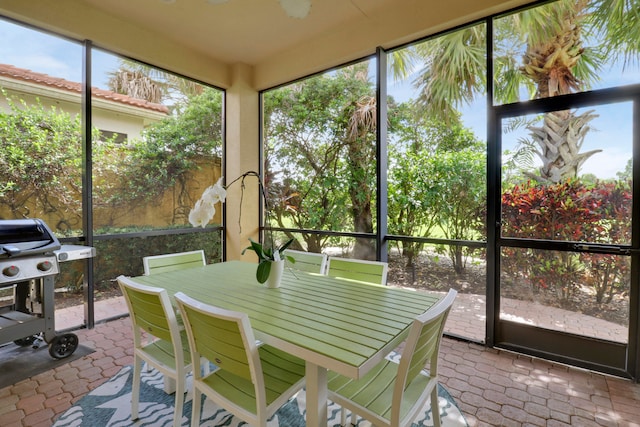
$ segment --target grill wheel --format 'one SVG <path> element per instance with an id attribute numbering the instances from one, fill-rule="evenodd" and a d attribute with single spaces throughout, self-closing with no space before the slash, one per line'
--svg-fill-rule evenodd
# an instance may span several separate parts
<path id="1" fill-rule="evenodd" d="M 50 356 L 56 359 L 62 359 L 67 357 L 71 355 L 76 349 L 78 345 L 78 338 L 75 334 L 67 333 L 68 334 L 59 335 L 54 338 L 51 342 L 49 346 L 49 352 Z"/>
<path id="2" fill-rule="evenodd" d="M 33 345 L 39 338 L 38 336 L 34 335 L 26 337 L 20 339 L 14 340 L 14 344 L 21 347 L 25 347 Z"/>

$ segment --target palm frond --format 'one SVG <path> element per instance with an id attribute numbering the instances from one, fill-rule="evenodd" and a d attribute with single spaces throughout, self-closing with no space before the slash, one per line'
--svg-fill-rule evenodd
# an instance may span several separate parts
<path id="1" fill-rule="evenodd" d="M 610 57 L 614 53 L 622 54 L 624 58 L 624 65 L 640 62 L 640 0 L 592 0 L 590 7 L 591 12 L 590 21 L 596 29 L 602 31 L 606 36 L 607 43 L 605 54 Z"/>
<path id="2" fill-rule="evenodd" d="M 503 125 L 503 133 L 510 133 L 516 131 L 520 129 L 527 128 L 533 125 L 541 119 L 540 116 L 533 117 L 525 116 L 518 116 L 506 120 Z"/>
<path id="3" fill-rule="evenodd" d="M 486 53 L 485 44 L 486 30 L 484 25 L 477 25 L 453 32 L 439 37 L 416 46 L 416 51 L 424 60 L 425 66 L 414 83 L 419 92 L 418 100 L 432 115 L 446 119 L 456 107 L 470 102 L 476 93 L 483 93 L 486 87 L 485 74 Z"/>
<path id="4" fill-rule="evenodd" d="M 584 91 L 592 87 L 593 83 L 597 82 L 600 78 L 603 67 L 608 61 L 605 53 L 601 46 L 592 46 L 590 47 L 586 47 L 575 67 L 572 69 L 573 73 L 581 83 Z"/>
<path id="5" fill-rule="evenodd" d="M 364 96 L 356 102 L 355 108 L 352 115 L 349 118 L 348 130 L 349 138 L 353 140 L 357 138 L 364 133 L 370 132 L 376 128 L 377 120 L 376 116 L 377 112 L 377 102 L 375 97 L 371 96 Z"/>
<path id="6" fill-rule="evenodd" d="M 535 164 L 534 159 L 536 155 L 536 145 L 532 140 L 525 138 L 518 138 L 518 144 L 515 151 L 506 153 L 508 156 L 503 165 L 503 169 L 528 170 L 533 170 Z"/>
<path id="7" fill-rule="evenodd" d="M 510 25 L 514 28 L 514 32 L 526 35 L 528 43 L 534 45 L 544 44 L 563 31 L 563 28 L 567 19 L 571 19 L 575 22 L 576 18 L 583 12 L 586 6 L 586 0 L 573 0 L 569 1 L 556 1 L 537 7 L 527 9 L 520 13 L 512 15 L 506 19 L 511 19 Z"/>
<path id="8" fill-rule="evenodd" d="M 416 65 L 422 60 L 413 46 L 412 46 L 399 50 L 393 51 L 389 57 L 388 68 L 391 75 L 396 81 L 403 80 L 412 74 L 415 70 Z"/>

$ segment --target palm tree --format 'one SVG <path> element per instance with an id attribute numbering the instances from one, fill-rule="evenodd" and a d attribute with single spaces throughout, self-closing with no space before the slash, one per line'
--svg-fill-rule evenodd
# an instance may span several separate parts
<path id="1" fill-rule="evenodd" d="M 161 103 L 171 97 L 180 96 L 184 98 L 189 98 L 200 94 L 204 91 L 204 86 L 191 80 L 177 76 L 168 72 L 130 60 L 122 59 L 118 69 L 110 73 L 110 77 L 108 83 L 109 89 L 114 92 L 155 103 Z"/>
<path id="2" fill-rule="evenodd" d="M 164 90 L 161 84 L 154 80 L 147 74 L 139 70 L 134 70 L 126 68 L 121 68 L 111 73 L 108 84 L 110 90 L 117 93 L 126 95 L 133 98 L 140 99 L 159 104 L 163 101 L 164 95 Z"/>
<path id="3" fill-rule="evenodd" d="M 514 102 L 518 100 L 520 88 L 525 87 L 534 99 L 567 94 L 588 88 L 598 77 L 599 70 L 613 54 L 623 53 L 627 65 L 640 51 L 640 0 L 561 0 L 495 20 L 495 96 L 497 102 Z M 474 26 L 442 36 L 395 55 L 398 65 L 393 72 L 406 74 L 409 69 L 407 55 L 420 59 L 425 64 L 414 84 L 419 90 L 418 102 L 430 113 L 445 120 L 453 115 L 454 108 L 473 99 L 474 95 L 485 92 L 485 42 L 486 32 L 483 26 Z M 580 149 L 591 120 L 596 117 L 591 111 L 578 115 L 573 111 L 556 111 L 544 115 L 541 127 L 528 126 L 536 153 L 544 163 L 535 179 L 556 182 L 571 177 L 575 177 L 584 161 L 600 150 L 581 153 Z M 582 47 L 584 29 L 591 34 L 598 32 L 607 37 L 607 46 L 600 49 Z M 525 46 L 522 62 L 516 55 L 521 52 L 520 45 Z"/>
<path id="4" fill-rule="evenodd" d="M 360 232 L 373 233 L 372 194 L 376 193 L 366 178 L 371 175 L 371 160 L 375 158 L 374 141 L 377 123 L 376 118 L 377 105 L 375 96 L 365 95 L 350 103 L 351 114 L 348 119 L 346 142 L 347 150 L 347 160 L 349 164 L 349 171 L 351 178 L 349 185 L 349 193 L 352 205 L 352 212 L 355 230 Z M 354 247 L 354 258 L 365 259 L 375 259 L 375 250 L 370 239 L 361 239 L 357 238 Z"/>

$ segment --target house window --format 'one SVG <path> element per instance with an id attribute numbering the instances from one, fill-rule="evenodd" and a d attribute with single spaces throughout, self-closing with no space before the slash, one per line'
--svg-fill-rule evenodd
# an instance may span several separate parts
<path id="1" fill-rule="evenodd" d="M 115 142 L 113 143 L 121 144 L 126 142 L 128 138 L 128 134 L 118 132 L 105 130 L 101 129 L 100 131 L 102 138 L 102 140 L 109 140 Z"/>

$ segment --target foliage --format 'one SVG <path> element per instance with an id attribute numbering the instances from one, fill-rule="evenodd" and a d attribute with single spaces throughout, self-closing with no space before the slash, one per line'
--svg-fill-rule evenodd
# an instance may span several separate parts
<path id="1" fill-rule="evenodd" d="M 124 203 L 148 202 L 158 199 L 168 188 L 178 188 L 176 216 L 185 216 L 188 208 L 192 203 L 185 189 L 186 182 L 190 177 L 190 171 L 196 168 L 196 159 L 213 156 L 222 157 L 222 92 L 143 64 L 128 60 L 121 60 L 120 68 L 112 73 L 108 84 L 113 91 L 151 102 L 168 104 L 171 114 L 162 121 L 152 124 L 145 130 L 141 140 L 131 141 L 128 147 L 111 156 L 117 158 L 122 180 L 117 186 L 127 191 L 109 191 L 110 196 L 104 203 L 110 210 Z M 106 180 L 102 181 L 105 186 L 114 185 Z"/>
<path id="2" fill-rule="evenodd" d="M 390 146 L 388 180 L 389 195 L 388 216 L 389 233 L 398 235 L 431 237 L 434 229 L 442 230 L 446 239 L 470 239 L 475 236 L 475 232 L 484 217 L 480 215 L 486 199 L 485 181 L 486 165 L 484 144 L 476 141 L 473 133 L 458 122 L 449 125 L 424 116 L 415 105 L 402 104 L 390 111 L 394 118 L 392 133 L 399 140 Z M 424 245 L 414 242 L 400 242 L 409 266 L 413 265 L 414 258 Z M 461 273 L 464 266 L 462 247 L 453 245 L 448 251 L 457 273 Z"/>
<path id="3" fill-rule="evenodd" d="M 631 181 L 610 183 L 600 183 L 597 188 L 595 196 L 600 203 L 599 208 L 603 214 L 599 226 L 594 228 L 586 238 L 593 242 L 623 244 L 631 244 L 631 220 L 632 204 Z M 584 278 L 585 284 L 591 287 L 595 292 L 597 303 L 611 302 L 614 296 L 625 292 L 629 289 L 630 267 L 630 258 L 627 256 L 591 253 L 580 253 L 580 261 L 587 266 Z"/>
<path id="4" fill-rule="evenodd" d="M 96 290 L 107 289 L 116 287 L 115 278 L 121 274 L 132 276 L 143 275 L 142 257 L 168 253 L 196 250 L 204 248 L 207 263 L 219 262 L 222 258 L 222 243 L 220 231 L 207 232 L 162 235 L 142 237 L 125 237 L 94 241 L 96 256 L 94 260 L 94 282 Z M 82 292 L 83 264 L 74 262 L 61 263 L 61 274 L 56 277 L 56 287 L 66 287 L 70 292 Z M 107 228 L 95 230 L 98 235 L 135 233 L 141 230 L 136 227 L 126 227 L 117 229 Z"/>
<path id="5" fill-rule="evenodd" d="M 633 162 L 632 159 L 628 159 L 627 163 L 624 170 L 616 173 L 618 179 L 622 181 L 625 181 L 633 179 L 632 178 L 633 171 L 632 170 L 633 166 Z"/>
<path id="6" fill-rule="evenodd" d="M 614 183 L 598 182 L 591 187 L 578 181 L 569 181 L 564 183 L 549 185 L 528 183 L 514 186 L 511 190 L 505 191 L 502 197 L 502 233 L 505 237 L 608 244 L 629 244 L 631 236 L 630 222 L 631 204 L 630 183 Z M 501 255 L 502 268 L 513 277 L 520 277 L 532 286 L 534 290 L 554 292 L 561 301 L 568 301 L 585 284 L 594 290 L 597 302 L 610 302 L 615 294 L 623 293 L 628 287 L 629 264 L 625 256 L 584 252 L 556 252 L 545 250 L 527 250 L 505 247 Z"/>
<path id="7" fill-rule="evenodd" d="M 193 205 L 191 200 L 182 200 L 186 195 L 184 189 L 190 171 L 196 168 L 196 159 L 206 156 L 220 156 L 222 147 L 222 92 L 212 89 L 207 89 L 202 94 L 192 98 L 180 116 L 170 116 L 163 120 L 148 127 L 139 141 L 131 141 L 122 153 L 123 157 L 119 164 L 120 187 L 126 191 L 112 192 L 111 198 L 105 202 L 112 206 L 120 203 L 147 202 L 156 199 L 168 189 L 177 185 L 181 188 L 178 205 L 187 206 Z"/>
<path id="8" fill-rule="evenodd" d="M 640 52 L 638 18 L 639 0 L 564 0 L 543 3 L 514 14 L 503 15 L 493 21 L 493 60 L 492 91 L 494 104 L 518 103 L 527 91 L 529 99 L 555 96 L 589 89 L 600 77 L 603 68 L 617 63 L 623 54 L 625 67 L 638 60 Z M 548 112 L 542 115 L 542 126 L 527 126 L 531 137 L 522 139 L 519 149 L 510 155 L 519 170 L 508 164 L 503 181 L 515 186 L 506 192 L 502 213 L 513 217 L 502 221 L 504 233 L 522 238 L 570 240 L 604 243 L 616 242 L 629 231 L 629 204 L 616 195 L 629 189 L 610 190 L 591 176 L 577 187 L 566 179 L 575 179 L 583 162 L 598 151 L 581 153 L 583 138 L 590 131 L 591 111 L 578 116 L 573 110 Z M 485 57 L 486 38 L 484 25 L 475 25 L 451 32 L 404 50 L 406 58 L 398 61 L 399 53 L 394 54 L 394 72 L 405 77 L 415 72 L 410 68 L 403 69 L 404 64 L 420 63 L 423 67 L 414 81 L 425 114 L 448 120 L 455 108 L 487 92 Z M 536 290 L 553 289 L 565 302 L 580 285 L 588 283 L 595 291 L 597 300 L 621 291 L 627 283 L 628 257 L 603 254 L 556 252 L 505 248 L 502 255 L 503 265 L 525 278 Z M 533 153 L 540 158 L 544 167 L 536 174 L 531 170 Z M 547 185 L 522 184 L 524 176 L 534 177 L 538 182 L 546 181 Z M 606 208 L 599 200 L 610 200 L 615 212 L 605 214 Z M 631 171 L 629 167 L 619 178 L 628 179 Z M 585 40 L 596 41 L 590 46 L 584 46 Z M 626 211 L 627 217 L 616 215 Z"/>
<path id="9" fill-rule="evenodd" d="M 587 222 L 592 223 L 599 219 L 599 212 L 592 209 L 592 200 L 588 197 L 590 190 L 577 181 L 570 181 L 565 183 L 549 185 L 534 185 L 530 181 L 525 184 L 516 186 L 510 191 L 503 192 L 502 201 L 502 235 L 506 237 L 531 238 L 539 239 L 579 241 L 583 233 L 580 224 L 574 224 L 575 218 L 580 218 L 582 224 Z"/>
<path id="10" fill-rule="evenodd" d="M 478 91 L 483 91 L 485 87 L 486 52 L 485 48 L 486 38 L 486 30 L 484 25 L 476 25 L 452 32 L 443 37 L 438 37 L 416 46 L 415 51 L 417 56 L 422 58 L 423 67 L 414 83 L 419 92 L 418 102 L 424 112 L 432 117 L 449 123 L 452 118 L 457 116 L 457 108 L 471 101 Z"/>
<path id="11" fill-rule="evenodd" d="M 623 57 L 625 67 L 640 59 L 640 45 L 637 28 L 639 0 L 562 0 L 540 4 L 516 13 L 505 15 L 493 20 L 493 60 L 492 93 L 495 105 L 521 101 L 523 94 L 528 93 L 528 99 L 551 97 L 589 89 L 601 77 L 604 66 L 612 66 Z M 426 114 L 448 121 L 459 107 L 487 93 L 486 74 L 486 27 L 481 24 L 458 29 L 393 54 L 394 75 L 406 77 L 416 72 L 410 67 L 418 62 L 421 66 L 414 81 L 418 94 L 418 101 Z M 529 129 L 534 144 L 522 146 L 539 156 L 544 166 L 536 179 L 558 182 L 568 178 L 575 178 L 582 163 L 597 152 L 580 153 L 581 141 L 588 129 L 589 116 L 576 116 L 574 110 L 546 112 L 543 129 Z M 580 129 L 577 135 L 572 132 L 577 125 Z M 589 47 L 584 45 L 585 40 L 592 42 Z"/>
<path id="12" fill-rule="evenodd" d="M 297 84 L 275 90 L 265 96 L 265 125 L 267 164 L 267 186 L 275 224 L 283 228 L 350 231 L 343 206 L 351 206 L 353 230 L 371 233 L 375 167 L 374 115 L 375 107 L 369 96 L 369 83 L 359 79 L 358 67 L 309 79 Z M 430 119 L 411 103 L 396 105 L 391 101 L 388 130 L 395 143 L 389 146 L 389 232 L 404 235 L 428 235 L 434 227 L 445 230 L 449 239 L 468 239 L 474 232 L 484 200 L 485 146 L 476 141 L 472 133 L 460 125 L 457 114 L 448 124 Z M 320 252 L 327 243 L 327 236 L 301 232 L 307 250 Z M 355 258 L 372 258 L 374 253 L 369 239 L 356 239 Z M 403 242 L 403 251 L 410 264 L 420 248 L 420 244 Z M 464 263 L 461 246 L 453 246 L 450 256 L 461 273 Z M 358 240 L 368 241 L 359 248 L 370 247 L 369 251 L 358 252 Z M 294 238 L 293 233 L 288 233 L 288 238 Z"/>
<path id="13" fill-rule="evenodd" d="M 266 186 L 274 225 L 284 228 L 288 225 L 301 229 L 372 232 L 372 196 L 375 192 L 375 129 L 371 120 L 373 108 L 370 101 L 373 91 L 370 83 L 362 77 L 367 72 L 366 63 L 308 79 L 302 82 L 265 93 L 265 142 Z M 307 250 L 319 253 L 328 237 L 310 233 L 301 233 Z M 356 253 L 360 247 L 366 258 L 370 256 L 371 246 L 369 241 L 356 243 Z M 301 242 L 295 242 L 294 247 L 302 247 Z"/>
<path id="14" fill-rule="evenodd" d="M 606 49 L 605 55 L 608 56 L 619 52 L 624 55 L 624 63 L 629 64 L 638 60 L 638 54 L 640 51 L 640 12 L 640 1 L 636 0 L 594 0 L 593 3 L 599 6 L 592 9 L 593 13 L 591 17 L 595 30 L 599 31 L 603 31 L 608 42 L 603 48 Z"/>
<path id="15" fill-rule="evenodd" d="M 3 184 L 0 188 L 0 203 L 6 206 L 15 218 L 28 217 L 33 215 L 32 209 L 38 212 L 53 212 L 64 206 L 70 215 L 59 219 L 76 223 L 79 213 L 81 196 L 81 125 L 79 117 L 74 119 L 68 114 L 52 108 L 47 110 L 39 102 L 33 105 L 28 105 L 23 101 L 18 102 L 10 98 L 3 92 L 9 106 L 9 111 L 0 113 L 0 180 Z"/>
<path id="16" fill-rule="evenodd" d="M 220 92 L 209 88 L 184 107 L 181 115 L 168 117 L 161 122 L 152 125 L 145 131 L 144 140 L 130 141 L 128 145 L 117 144 L 112 140 L 105 140 L 97 129 L 92 130 L 93 163 L 93 202 L 95 210 L 103 210 L 113 217 L 121 207 L 134 203 L 154 201 L 168 189 L 177 185 L 180 190 L 178 206 L 190 206 L 192 201 L 185 199 L 184 185 L 198 157 L 221 155 L 222 137 L 222 97 Z M 56 224 L 51 224 L 56 231 L 66 233 L 81 228 L 81 184 L 82 135 L 80 118 L 54 108 L 46 109 L 38 102 L 32 105 L 8 99 L 9 111 L 0 113 L 0 148 L 4 155 L 0 159 L 0 203 L 6 206 L 14 217 L 29 217 L 42 214 L 58 218 Z"/>
<path id="17" fill-rule="evenodd" d="M 484 224 L 484 217 L 482 212 L 486 202 L 486 187 L 484 178 L 486 169 L 486 157 L 482 145 L 477 144 L 460 150 L 447 152 L 434 157 L 430 163 L 429 174 L 437 184 L 434 193 L 437 197 L 436 204 L 440 227 L 443 231 L 446 238 L 450 240 L 473 240 L 481 237 L 475 231 Z M 448 245 L 448 253 L 456 273 L 462 273 L 466 262 L 463 245 Z"/>

